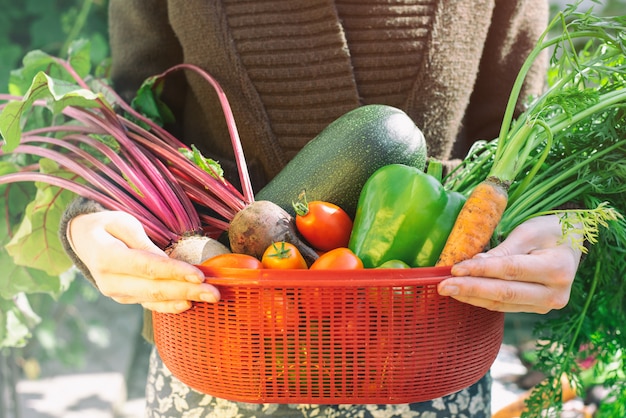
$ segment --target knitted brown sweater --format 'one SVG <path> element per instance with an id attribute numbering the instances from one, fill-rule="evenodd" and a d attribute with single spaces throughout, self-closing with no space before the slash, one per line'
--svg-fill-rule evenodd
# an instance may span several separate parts
<path id="1" fill-rule="evenodd" d="M 113 62 L 112 74 L 116 89 L 129 99 L 143 80 L 181 62 L 192 63 L 204 68 L 220 82 L 230 100 L 256 189 L 274 176 L 298 150 L 332 121 L 347 111 L 363 104 L 380 103 L 399 107 L 409 114 L 425 134 L 430 155 L 443 160 L 462 157 L 474 140 L 494 138 L 497 134 L 510 90 L 518 71 L 546 24 L 548 8 L 547 0 L 225 0 L 110 0 L 110 38 Z M 227 168 L 232 151 L 222 112 L 211 88 L 195 74 L 168 80 L 167 100 L 177 116 L 176 134 L 219 160 Z M 78 214 L 98 210 L 97 205 L 78 200 L 68 210 L 59 230 L 67 252 L 90 280 L 90 273 L 71 250 L 65 235 L 68 220 Z M 541 92 L 546 67 L 539 64 L 530 71 L 522 97 Z M 149 339 L 149 318 L 145 330 Z"/>
<path id="2" fill-rule="evenodd" d="M 217 78 L 230 100 L 248 161 L 259 165 L 265 181 L 273 177 L 299 149 L 333 120 L 352 108 L 369 103 L 383 103 L 401 108 L 412 117 L 425 134 L 430 155 L 442 159 L 462 156 L 472 141 L 496 137 L 512 84 L 523 61 L 545 26 L 547 18 L 547 0 L 477 0 L 465 1 L 437 0 L 111 0 L 110 28 L 114 81 L 119 90 L 131 95 L 145 78 L 181 61 L 198 65 Z M 229 159 L 232 153 L 221 110 L 209 86 L 196 75 L 188 75 L 187 83 L 172 84 L 168 100 L 175 108 L 182 126 L 181 136 L 210 154 Z M 531 74 L 524 95 L 541 91 L 545 68 L 538 65 Z"/>

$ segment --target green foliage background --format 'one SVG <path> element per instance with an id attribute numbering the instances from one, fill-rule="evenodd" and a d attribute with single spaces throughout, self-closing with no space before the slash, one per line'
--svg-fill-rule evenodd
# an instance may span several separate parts
<path id="1" fill-rule="evenodd" d="M 73 280 L 73 275 L 68 273 L 59 277 L 52 277 L 43 272 L 16 266 L 11 260 L 4 247 L 15 232 L 13 228 L 21 218 L 23 208 L 18 207 L 32 191 L 32 186 L 26 184 L 8 189 L 3 188 L 0 197 L 0 212 L 8 215 L 0 224 L 0 269 L 0 355 L 0 362 L 7 353 L 2 347 L 22 347 L 13 354 L 20 364 L 33 363 L 27 359 L 35 357 L 39 361 L 54 359 L 67 364 L 80 365 L 93 336 L 104 335 L 100 323 L 86 321 L 75 308 L 77 300 L 89 303 L 98 297 L 95 289 L 82 280 Z M 107 15 L 108 0 L 0 0 L 0 93 L 7 93 L 9 89 L 8 82 L 11 71 L 21 67 L 23 56 L 30 51 L 41 50 L 55 56 L 64 56 L 70 43 L 78 39 L 88 39 L 91 46 L 91 59 L 95 67 L 109 58 Z M 39 288 L 39 293 L 21 292 L 15 288 L 14 283 L 30 283 L 30 288 Z M 22 370 L 31 377 L 36 377 L 38 371 L 30 372 Z M 11 165 L 1 165 L 0 170 L 7 169 Z"/>
<path id="2" fill-rule="evenodd" d="M 21 60 L 25 53 L 32 50 L 39 49 L 57 56 L 63 56 L 70 42 L 78 38 L 90 39 L 92 51 L 92 59 L 96 64 L 101 62 L 109 56 L 107 25 L 107 8 L 108 0 L 0 0 L 0 92 L 4 93 L 8 92 L 8 79 L 10 71 L 21 66 Z"/>

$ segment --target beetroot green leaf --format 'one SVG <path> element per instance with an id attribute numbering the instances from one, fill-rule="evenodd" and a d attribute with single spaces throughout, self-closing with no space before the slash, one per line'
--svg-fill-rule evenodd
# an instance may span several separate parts
<path id="1" fill-rule="evenodd" d="M 4 214 L 0 224 L 0 303 L 4 299 L 10 300 L 19 297 L 20 292 L 29 293 L 48 293 L 55 297 L 59 295 L 67 288 L 67 284 L 59 277 L 49 274 L 49 272 L 16 265 L 13 259 L 6 250 L 5 246 L 14 236 L 16 232 L 14 228 L 23 219 L 26 207 L 36 194 L 36 186 L 31 183 L 15 183 L 7 185 L 0 186 L 0 213 Z M 0 161 L 0 176 L 18 171 L 17 165 L 7 161 Z M 2 322 L 7 320 L 0 320 L 0 328 Z"/>
<path id="2" fill-rule="evenodd" d="M 6 143 L 3 148 L 7 152 L 12 151 L 19 143 L 22 135 L 24 118 L 28 113 L 36 100 L 47 100 L 54 114 L 61 112 L 66 106 L 73 106 L 85 108 L 100 107 L 106 102 L 103 95 L 87 89 L 77 88 L 75 83 L 63 80 L 54 79 L 43 72 L 39 72 L 35 76 L 29 89 L 20 101 L 8 102 L 0 118 L 0 132 Z"/>
<path id="3" fill-rule="evenodd" d="M 63 211 L 76 196 L 67 190 L 63 190 L 45 183 L 36 183 L 37 191 L 34 200 L 27 205 L 22 221 L 9 242 L 4 246 L 9 255 L 13 257 L 15 264 L 44 271 L 53 276 L 57 276 L 66 271 L 72 266 L 72 262 L 66 254 L 58 236 L 58 228 Z M 48 159 L 41 159 L 39 163 L 42 172 L 70 178 L 75 176 L 71 173 L 65 172 L 54 162 Z"/>
<path id="4" fill-rule="evenodd" d="M 67 288 L 68 284 L 59 276 L 51 275 L 44 271 L 16 265 L 11 257 L 4 250 L 0 250 L 0 264 L 1 268 L 0 275 L 0 300 L 6 299 L 9 300 L 22 293 L 46 293 L 55 298 L 62 294 Z"/>
<path id="5" fill-rule="evenodd" d="M 34 196 L 36 191 L 34 184 L 26 182 L 3 185 L 0 186 L 0 208 L 2 216 L 2 221 L 0 224 L 0 237 L 8 237 L 12 235 L 11 226 L 17 224 L 23 216 L 24 208 L 28 202 L 30 202 Z M 17 172 L 19 169 L 17 165 L 12 162 L 0 160 L 0 177 L 9 174 Z"/>
<path id="6" fill-rule="evenodd" d="M 35 50 L 27 53 L 22 60 L 23 67 L 13 70 L 10 75 L 9 84 L 9 93 L 16 96 L 24 96 L 28 90 L 37 73 L 44 71 L 55 79 L 69 81 L 73 80 L 64 67 L 59 63 L 59 59 L 40 50 Z M 84 77 L 88 76 L 91 70 L 91 50 L 89 42 L 85 40 L 73 42 L 70 48 L 68 58 L 74 70 L 80 77 Z"/>
<path id="7" fill-rule="evenodd" d="M 151 77 L 144 82 L 137 92 L 136 96 L 131 103 L 132 107 L 140 112 L 158 125 L 162 126 L 175 121 L 175 117 L 169 107 L 162 101 L 161 97 L 164 87 L 163 80 L 155 77 Z"/>
<path id="8" fill-rule="evenodd" d="M 31 337 L 31 329 L 42 320 L 41 318 L 33 312 L 25 295 L 21 294 L 15 297 L 11 300 L 4 300 L 0 298 L 0 347 L 23 347 Z"/>

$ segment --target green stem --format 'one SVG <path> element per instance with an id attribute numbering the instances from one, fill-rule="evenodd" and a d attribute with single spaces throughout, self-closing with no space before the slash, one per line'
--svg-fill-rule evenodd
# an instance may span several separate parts
<path id="1" fill-rule="evenodd" d="M 498 235 L 507 234 L 517 225 L 531 217 L 535 212 L 553 208 L 562 204 L 573 200 L 585 194 L 592 186 L 585 180 L 574 180 L 564 187 L 558 187 L 569 177 L 573 177 L 591 163 L 596 160 L 610 154 L 626 144 L 626 140 L 622 140 L 606 148 L 592 154 L 586 159 L 571 166 L 567 158 L 560 161 L 534 180 L 534 185 L 529 184 L 523 195 L 523 199 L 519 199 L 520 195 L 516 192 L 517 188 L 511 194 L 516 199 L 510 199 L 507 209 L 498 227 Z"/>
<path id="2" fill-rule="evenodd" d="M 577 38 L 588 38 L 611 39 L 603 32 L 587 30 L 569 33 L 567 31 L 559 36 L 544 42 L 545 38 L 549 32 L 559 21 L 563 21 L 564 14 L 560 12 L 549 24 L 544 32 L 537 41 L 537 46 L 532 50 L 522 66 L 515 81 L 506 107 L 504 116 L 500 131 L 498 149 L 496 153 L 497 160 L 503 151 L 505 140 L 512 122 L 516 106 L 527 74 L 538 57 L 543 51 L 564 41 L 568 41 L 571 45 L 571 40 Z"/>
<path id="3" fill-rule="evenodd" d="M 587 159 L 565 169 L 562 168 L 568 166 L 568 160 L 564 159 L 543 174 L 537 181 L 537 185 L 532 188 L 527 189 L 523 200 L 511 199 L 509 205 L 509 209 L 514 213 L 512 209 L 516 204 L 521 207 L 528 206 L 530 203 L 544 199 L 551 189 L 555 188 L 566 179 L 571 176 L 574 176 L 586 166 L 592 162 L 612 152 L 618 148 L 624 146 L 624 142 L 621 141 L 612 145 L 589 156 Z M 582 184 L 582 182 L 572 182 L 576 185 Z M 577 191 L 576 195 L 580 195 L 581 191 Z M 513 195 L 517 196 L 517 192 L 513 192 Z M 559 174 L 553 175 L 554 172 Z"/>
<path id="4" fill-rule="evenodd" d="M 501 147 L 501 140 L 499 139 L 498 149 L 496 152 L 494 163 L 490 171 L 489 176 L 494 176 L 501 180 L 510 181 L 514 180 L 517 173 L 519 156 L 521 149 L 528 141 L 535 126 L 527 119 L 523 125 L 507 142 L 506 147 Z"/>
<path id="5" fill-rule="evenodd" d="M 61 56 L 66 58 L 69 48 L 70 44 L 77 38 L 82 30 L 85 26 L 91 7 L 93 3 L 93 0 L 84 0 L 83 4 L 75 21 L 73 26 L 68 34 L 64 43 L 60 51 Z"/>
<path id="6" fill-rule="evenodd" d="M 478 141 L 470 150 L 467 156 L 461 164 L 450 172 L 443 180 L 443 182 L 448 190 L 456 191 L 467 195 L 477 183 L 484 178 L 481 173 L 490 171 L 488 167 L 482 168 L 492 163 L 494 153 L 496 148 L 492 142 Z"/>
<path id="7" fill-rule="evenodd" d="M 600 96 L 597 103 L 582 110 L 568 117 L 566 114 L 559 118 L 556 118 L 557 123 L 550 123 L 552 133 L 553 132 L 558 132 L 596 113 L 604 110 L 622 101 L 626 100 L 626 89 L 621 89 L 606 93 Z"/>
<path id="8" fill-rule="evenodd" d="M 515 200 L 522 194 L 531 182 L 535 177 L 537 173 L 545 161 L 550 152 L 552 146 L 553 140 L 553 135 L 549 128 L 548 124 L 540 120 L 536 122 L 539 126 L 543 127 L 546 133 L 547 137 L 547 142 L 544 149 L 539 158 L 533 165 L 530 171 L 509 198 Z M 530 153 L 529 150 L 524 155 L 521 160 L 524 161 L 527 159 Z"/>
<path id="9" fill-rule="evenodd" d="M 584 321 L 587 316 L 587 312 L 588 312 L 599 281 L 601 262 L 596 262 L 595 270 L 592 282 L 586 298 L 584 306 L 580 312 L 578 321 L 574 325 L 571 339 L 566 351 L 566 358 L 572 353 L 574 349 L 578 349 L 576 345 Z"/>
<path id="10" fill-rule="evenodd" d="M 431 159 L 428 164 L 426 173 L 430 175 L 436 179 L 440 182 L 442 181 L 443 175 L 443 166 L 442 162 L 437 160 Z"/>
<path id="11" fill-rule="evenodd" d="M 540 190 L 533 191 L 532 193 L 528 193 L 524 199 L 524 203 L 508 208 L 497 228 L 497 232 L 498 236 L 504 236 L 509 234 L 514 228 L 547 208 L 553 208 L 563 204 L 571 200 L 572 194 L 577 195 L 582 192 L 585 192 L 589 188 L 588 184 L 582 181 L 578 181 L 556 190 L 552 193 L 548 194 Z"/>
<path id="12" fill-rule="evenodd" d="M 548 123 L 536 121 L 532 123 L 526 122 L 523 127 L 510 138 L 500 157 L 496 153 L 496 158 L 489 175 L 497 177 L 503 180 L 511 181 L 517 177 L 520 167 L 517 162 L 520 158 L 521 150 L 528 144 L 538 144 L 543 139 L 540 134 L 533 135 L 533 140 L 530 139 L 534 128 L 536 124 L 540 123 L 545 127 L 547 132 L 552 135 L 565 129 L 596 113 L 604 110 L 625 100 L 626 100 L 626 89 L 622 89 L 609 92 L 600 96 L 597 103 L 582 110 L 572 115 L 560 115 Z"/>
<path id="13" fill-rule="evenodd" d="M 515 176 L 515 172 L 510 167 L 511 162 L 515 160 L 515 155 L 524 147 L 524 143 L 526 139 L 524 132 L 529 133 L 528 128 L 526 123 L 517 130 L 509 132 L 513 119 L 515 110 L 521 90 L 528 72 L 542 51 L 548 48 L 566 41 L 571 45 L 572 39 L 581 38 L 590 38 L 601 39 L 610 42 L 612 41 L 611 37 L 604 31 L 587 29 L 569 33 L 566 29 L 563 34 L 552 39 L 544 42 L 545 38 L 549 32 L 559 21 L 564 22 L 564 14 L 560 12 L 550 23 L 547 28 L 538 40 L 537 45 L 531 52 L 525 61 L 520 70 L 514 83 L 506 108 L 498 139 L 498 145 L 495 158 L 494 167 L 494 171 L 489 174 L 504 180 L 513 180 Z M 499 163 L 501 159 L 507 160 L 503 163 Z M 506 137 L 510 137 L 509 141 Z"/>

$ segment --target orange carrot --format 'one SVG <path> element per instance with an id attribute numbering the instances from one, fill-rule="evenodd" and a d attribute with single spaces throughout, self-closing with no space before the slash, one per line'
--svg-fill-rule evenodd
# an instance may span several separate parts
<path id="1" fill-rule="evenodd" d="M 502 181 L 495 177 L 489 177 L 475 187 L 458 215 L 452 230 L 436 265 L 441 266 L 449 266 L 472 257 L 485 249 L 489 242 L 506 208 L 508 200 L 508 183 Z"/>

